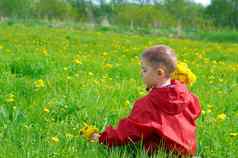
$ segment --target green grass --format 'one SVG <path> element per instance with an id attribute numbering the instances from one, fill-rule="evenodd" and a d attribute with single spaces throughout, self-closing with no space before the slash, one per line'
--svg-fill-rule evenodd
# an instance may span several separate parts
<path id="1" fill-rule="evenodd" d="M 83 122 L 88 122 L 97 126 L 101 131 L 109 124 L 116 125 L 117 121 L 129 113 L 136 98 L 141 97 L 145 90 L 140 75 L 139 57 L 144 48 L 160 43 L 167 44 L 176 50 L 179 59 L 186 62 L 199 79 L 190 89 L 200 97 L 203 113 L 197 123 L 198 128 L 197 132 L 198 156 L 211 158 L 236 157 L 238 145 L 238 137 L 230 134 L 238 132 L 238 106 L 237 102 L 238 92 L 238 58 L 238 45 L 236 44 L 161 38 L 149 36 L 121 34 L 109 32 L 81 31 L 76 29 L 50 28 L 43 26 L 25 26 L 20 24 L 11 26 L 5 25 L 0 25 L 0 147 L 1 157 L 81 157 L 93 157 L 97 158 L 112 157 L 131 157 L 127 147 L 114 149 L 109 151 L 101 145 L 88 143 L 79 134 L 79 129 L 83 126 Z M 137 157 L 149 157 L 138 147 L 136 153 Z M 43 79 L 44 85 L 40 88 L 36 88 L 35 81 Z M 219 120 L 217 116 L 223 113 L 227 116 L 224 120 Z M 167 157 L 162 150 L 155 157 Z M 58 137 L 59 143 L 52 142 L 52 137 Z M 14 101 L 9 102 L 12 93 Z M 76 58 L 81 64 L 75 63 Z M 105 64 L 112 64 L 111 68 Z"/>
<path id="2" fill-rule="evenodd" d="M 199 39 L 202 39 L 207 41 L 216 42 L 223 43 L 221 42 L 236 43 L 238 42 L 238 32 L 236 31 L 220 31 L 214 32 L 214 31 L 212 32 L 204 32 L 196 33 L 199 35 L 197 35 Z"/>
<path id="3" fill-rule="evenodd" d="M 63 20 L 51 19 L 53 20 L 29 18 L 25 19 L 13 18 L 13 17 L 1 22 L 1 26 L 17 26 L 22 25 L 30 27 L 44 27 L 55 28 L 60 29 L 60 28 L 77 30 L 78 29 L 82 31 L 93 31 L 98 32 L 126 34 L 135 35 L 145 35 L 174 38 L 180 38 L 196 40 L 201 40 L 209 42 L 224 43 L 238 43 L 238 30 L 228 28 L 210 27 L 204 29 L 200 28 L 186 27 L 181 28 L 179 36 L 177 33 L 177 28 L 173 26 L 168 27 L 166 26 L 162 26 L 158 28 L 148 27 L 142 27 L 136 26 L 132 28 L 131 26 L 119 25 L 111 25 L 110 27 L 104 26 L 99 25 L 101 24 L 93 24 L 89 23 L 77 22 L 70 20 Z"/>

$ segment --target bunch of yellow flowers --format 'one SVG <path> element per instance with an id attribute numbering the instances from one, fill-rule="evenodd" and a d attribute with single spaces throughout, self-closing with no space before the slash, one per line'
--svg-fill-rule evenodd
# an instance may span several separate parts
<path id="1" fill-rule="evenodd" d="M 95 126 L 87 124 L 88 123 L 84 123 L 84 125 L 80 130 L 80 134 L 88 140 L 92 140 L 91 139 L 94 133 L 98 133 L 99 132 L 98 128 L 95 127 Z"/>
<path id="2" fill-rule="evenodd" d="M 6 97 L 5 101 L 6 99 L 6 102 L 11 103 L 15 101 L 15 95 L 11 94 L 10 94 Z"/>
<path id="3" fill-rule="evenodd" d="M 45 84 L 43 80 L 41 79 L 34 81 L 34 85 L 36 89 L 44 88 L 45 86 Z"/>
<path id="4" fill-rule="evenodd" d="M 196 80 L 197 79 L 195 74 L 189 69 L 187 64 L 183 62 L 179 62 L 177 65 L 177 67 L 175 71 L 172 75 L 172 79 L 178 80 L 183 83 L 187 85 L 192 85 Z"/>

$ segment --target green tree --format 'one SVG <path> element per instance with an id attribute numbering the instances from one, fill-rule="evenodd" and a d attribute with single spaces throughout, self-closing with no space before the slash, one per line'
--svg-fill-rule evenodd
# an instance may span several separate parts
<path id="1" fill-rule="evenodd" d="M 31 15 L 32 9 L 32 1 L 30 0 L 0 0 L 0 15 L 2 16 L 6 16 L 10 17 L 12 16 L 23 17 L 27 17 Z"/>
<path id="2" fill-rule="evenodd" d="M 73 14 L 74 16 L 74 11 L 72 6 L 67 1 L 61 0 L 39 0 L 39 1 L 35 3 L 35 16 L 44 17 L 46 17 L 50 19 L 57 18 L 63 19 L 72 17 Z"/>
<path id="3" fill-rule="evenodd" d="M 206 12 L 209 18 L 212 19 L 217 26 L 226 26 L 234 28 L 238 28 L 238 0 L 212 0 L 210 5 L 207 7 Z"/>

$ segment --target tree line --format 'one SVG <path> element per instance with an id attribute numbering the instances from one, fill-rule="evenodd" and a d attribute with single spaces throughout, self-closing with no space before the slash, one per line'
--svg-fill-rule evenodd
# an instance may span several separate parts
<path id="1" fill-rule="evenodd" d="M 176 27 L 197 28 L 206 29 L 210 27 L 225 27 L 234 29 L 238 28 L 238 0 L 211 0 L 210 5 L 206 6 L 195 3 L 191 0 L 0 0 L 0 17 L 5 17 L 9 18 L 13 17 L 26 19 L 29 18 L 50 19 L 69 20 L 94 23 L 95 24 L 104 23 L 104 25 L 116 25 L 136 27 L 146 27 L 150 28 L 169 27 Z"/>

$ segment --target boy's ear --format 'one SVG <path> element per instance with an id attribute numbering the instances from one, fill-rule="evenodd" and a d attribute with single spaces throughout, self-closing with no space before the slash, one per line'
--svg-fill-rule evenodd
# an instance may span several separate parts
<path id="1" fill-rule="evenodd" d="M 164 74 L 164 70 L 160 68 L 157 69 L 157 74 L 160 76 Z"/>

